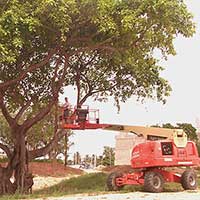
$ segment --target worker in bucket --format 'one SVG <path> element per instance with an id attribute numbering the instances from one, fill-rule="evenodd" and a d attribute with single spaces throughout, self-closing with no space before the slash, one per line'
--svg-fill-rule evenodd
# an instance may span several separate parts
<path id="1" fill-rule="evenodd" d="M 64 117 L 66 124 L 68 120 L 67 121 L 68 117 L 69 119 L 71 106 L 68 100 L 68 97 L 65 97 L 65 103 L 63 104 L 64 112 Z"/>

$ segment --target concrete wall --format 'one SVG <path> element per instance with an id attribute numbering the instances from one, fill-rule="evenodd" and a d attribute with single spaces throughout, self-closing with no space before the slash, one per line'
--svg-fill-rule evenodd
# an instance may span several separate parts
<path id="1" fill-rule="evenodd" d="M 139 137 L 133 134 L 129 133 L 120 133 L 114 138 L 116 139 L 115 152 L 115 165 L 130 165 L 131 156 L 131 152 L 134 146 L 140 143 L 145 141 L 145 139 L 141 137 Z"/>

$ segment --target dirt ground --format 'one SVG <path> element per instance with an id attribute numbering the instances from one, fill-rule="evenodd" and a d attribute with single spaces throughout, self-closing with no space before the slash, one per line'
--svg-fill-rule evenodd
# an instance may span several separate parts
<path id="1" fill-rule="evenodd" d="M 184 192 L 180 192 L 154 193 L 137 192 L 127 193 L 119 194 L 121 193 L 116 193 L 110 194 L 112 193 L 107 194 L 93 195 L 89 195 L 85 194 L 69 196 L 57 197 L 53 197 L 38 199 L 36 200 L 184 200 L 188 199 L 193 200 L 200 200 L 200 191 L 182 191 Z"/>
<path id="2" fill-rule="evenodd" d="M 56 184 L 60 182 L 65 179 L 65 180 L 70 178 L 73 177 L 78 176 L 84 173 L 84 171 L 79 169 L 75 169 L 67 166 L 66 168 L 63 164 L 55 162 L 50 163 L 36 162 L 31 162 L 29 166 L 30 170 L 34 176 L 34 180 L 33 191 L 39 189 L 45 188 Z"/>
<path id="3" fill-rule="evenodd" d="M 33 175 L 45 177 L 60 177 L 74 175 L 80 175 L 84 173 L 83 170 L 77 169 L 72 168 L 67 166 L 66 167 L 62 164 L 57 162 L 47 163 L 49 162 L 32 162 L 29 164 L 29 168 Z"/>
<path id="4" fill-rule="evenodd" d="M 102 168 L 102 171 L 108 173 L 114 172 L 115 171 L 119 171 L 128 172 L 132 170 L 132 167 L 129 165 L 123 165 L 121 166 L 108 166 L 104 168 Z"/>

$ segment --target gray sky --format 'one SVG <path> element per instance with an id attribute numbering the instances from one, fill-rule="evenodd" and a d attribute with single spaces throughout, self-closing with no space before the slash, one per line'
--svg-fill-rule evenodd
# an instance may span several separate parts
<path id="1" fill-rule="evenodd" d="M 117 110 L 113 105 L 115 103 L 111 100 L 106 103 L 88 102 L 91 108 L 100 109 L 100 118 L 102 123 L 136 125 L 148 125 L 168 123 L 168 122 L 173 124 L 186 122 L 195 125 L 195 122 L 198 117 L 200 118 L 200 0 L 185 0 L 189 10 L 193 13 L 195 21 L 197 25 L 197 31 L 194 37 L 188 38 L 178 37 L 174 42 L 177 53 L 177 55 L 168 57 L 168 60 L 162 63 L 166 69 L 162 74 L 170 83 L 173 90 L 165 105 L 148 100 L 143 104 L 135 101 L 135 98 L 132 98 L 124 104 L 121 105 L 121 110 L 118 115 Z M 71 139 L 76 143 L 70 151 L 72 153 L 78 151 L 83 155 L 86 154 L 101 154 L 103 150 L 103 146 L 114 146 L 114 138 L 116 134 L 112 132 L 99 130 L 91 131 L 76 131 L 75 136 Z M 73 90 L 67 88 L 65 95 L 69 97 L 71 104 L 75 103 L 75 96 Z"/>

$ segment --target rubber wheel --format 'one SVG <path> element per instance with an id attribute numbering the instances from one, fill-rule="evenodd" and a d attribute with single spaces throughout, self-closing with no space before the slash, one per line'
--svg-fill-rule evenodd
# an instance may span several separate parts
<path id="1" fill-rule="evenodd" d="M 116 178 L 122 177 L 123 176 L 122 173 L 118 172 L 113 172 L 111 173 L 110 173 L 107 179 L 107 180 L 106 184 L 107 182 L 107 187 L 109 191 L 117 191 L 123 188 L 123 184 L 122 186 L 117 186 L 116 183 Z"/>
<path id="2" fill-rule="evenodd" d="M 188 170 L 184 171 L 184 172 L 181 177 L 181 183 L 182 187 L 186 190 L 193 190 L 197 189 L 197 177 L 196 173 L 192 170 Z"/>
<path id="3" fill-rule="evenodd" d="M 145 173 L 144 180 L 144 190 L 148 192 L 152 192 L 156 193 L 161 192 L 163 191 L 164 179 L 162 175 L 160 173 L 152 171 L 149 171 Z"/>

